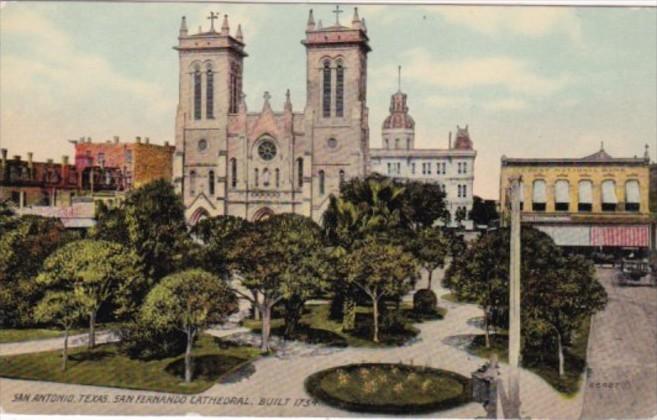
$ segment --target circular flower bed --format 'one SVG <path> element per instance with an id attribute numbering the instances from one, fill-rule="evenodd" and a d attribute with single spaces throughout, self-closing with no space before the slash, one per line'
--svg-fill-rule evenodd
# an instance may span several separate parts
<path id="1" fill-rule="evenodd" d="M 356 412 L 396 414 L 414 414 L 425 413 L 454 407 L 470 401 L 470 383 L 468 378 L 453 372 L 432 368 L 399 364 L 362 363 L 336 367 L 315 373 L 306 379 L 305 386 L 308 393 L 319 400 L 329 405 Z"/>

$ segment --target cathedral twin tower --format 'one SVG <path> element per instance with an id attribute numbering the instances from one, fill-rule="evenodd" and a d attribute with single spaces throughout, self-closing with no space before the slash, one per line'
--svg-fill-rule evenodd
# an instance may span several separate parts
<path id="1" fill-rule="evenodd" d="M 310 10 L 305 36 L 307 85 L 306 104 L 302 112 L 294 112 L 288 92 L 282 111 L 273 111 L 269 94 L 265 91 L 262 110 L 248 113 L 242 92 L 244 60 L 247 56 L 241 26 L 231 35 L 227 16 L 223 16 L 223 22 L 219 31 L 213 27 L 217 14 L 210 13 L 210 31 L 190 35 L 183 17 L 176 49 L 179 54 L 179 100 L 176 119 L 176 151 L 174 159 L 174 182 L 184 201 L 187 220 L 193 224 L 203 217 L 218 215 L 233 215 L 256 221 L 277 213 L 292 212 L 308 216 L 319 222 L 328 203 L 330 194 L 338 194 L 341 181 L 366 174 L 369 147 L 368 110 L 366 101 L 368 38 L 364 19 L 359 18 L 356 8 L 350 26 L 341 25 L 337 16 L 340 11 L 336 7 L 336 21 L 333 26 L 323 27 L 320 20 L 317 25 Z"/>

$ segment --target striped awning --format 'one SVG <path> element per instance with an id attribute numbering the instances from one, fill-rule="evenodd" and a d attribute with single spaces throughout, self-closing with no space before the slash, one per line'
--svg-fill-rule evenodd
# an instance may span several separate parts
<path id="1" fill-rule="evenodd" d="M 648 225 L 633 225 L 629 226 L 591 226 L 591 246 L 612 246 L 635 247 L 650 247 L 650 229 Z"/>

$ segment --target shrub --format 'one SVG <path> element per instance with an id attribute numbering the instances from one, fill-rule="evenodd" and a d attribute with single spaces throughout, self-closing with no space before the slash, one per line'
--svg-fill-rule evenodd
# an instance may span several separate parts
<path id="1" fill-rule="evenodd" d="M 160 359 L 181 354 L 185 351 L 186 345 L 186 334 L 176 329 L 161 329 L 155 328 L 142 322 L 133 322 L 122 328 L 119 332 L 120 339 L 119 346 L 120 351 L 132 358 L 144 360 Z"/>
<path id="2" fill-rule="evenodd" d="M 421 289 L 416 292 L 413 297 L 413 310 L 418 314 L 434 314 L 436 311 L 437 301 L 437 297 L 435 293 L 431 290 L 427 289 Z"/>

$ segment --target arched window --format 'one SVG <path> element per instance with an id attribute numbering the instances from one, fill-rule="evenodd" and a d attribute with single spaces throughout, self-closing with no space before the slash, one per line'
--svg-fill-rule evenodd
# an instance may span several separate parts
<path id="1" fill-rule="evenodd" d="M 256 187 L 260 186 L 259 185 L 259 172 L 258 168 L 255 168 L 254 173 L 254 182 Z"/>
<path id="2" fill-rule="evenodd" d="M 592 188 L 592 182 L 589 180 L 583 180 L 579 182 L 578 189 L 578 212 L 591 212 L 592 210 L 593 197 Z"/>
<path id="3" fill-rule="evenodd" d="M 343 117 L 344 113 L 344 68 L 342 62 L 338 62 L 336 70 L 336 117 Z"/>
<path id="4" fill-rule="evenodd" d="M 214 118 L 214 92 L 213 75 L 213 71 L 209 66 L 206 72 L 206 118 L 210 119 Z"/>
<path id="5" fill-rule="evenodd" d="M 230 161 L 231 181 L 231 185 L 233 189 L 237 186 L 237 163 L 235 158 L 232 158 Z"/>
<path id="6" fill-rule="evenodd" d="M 345 172 L 344 170 L 340 170 L 339 173 L 339 180 L 341 186 L 345 181 Z"/>
<path id="7" fill-rule="evenodd" d="M 389 142 L 388 138 L 385 138 L 384 141 L 384 145 L 385 149 L 389 149 Z"/>
<path id="8" fill-rule="evenodd" d="M 214 171 L 209 171 L 208 176 L 208 190 L 210 195 L 213 196 L 215 193 L 215 175 Z"/>
<path id="9" fill-rule="evenodd" d="M 602 182 L 602 211 L 608 212 L 607 211 L 611 212 L 616 211 L 617 202 L 616 189 L 616 183 L 612 180 L 606 180 Z"/>
<path id="10" fill-rule="evenodd" d="M 627 211 L 638 212 L 640 209 L 640 186 L 638 180 L 631 180 L 626 182 L 625 187 L 625 210 Z"/>
<path id="11" fill-rule="evenodd" d="M 276 188 L 279 188 L 280 186 L 280 171 L 277 167 L 275 170 L 275 184 Z"/>
<path id="12" fill-rule="evenodd" d="M 409 136 L 406 140 L 406 149 L 409 150 L 410 150 L 411 146 L 411 140 Z"/>
<path id="13" fill-rule="evenodd" d="M 325 172 L 322 170 L 320 170 L 319 173 L 319 191 L 320 195 L 321 195 L 325 194 Z"/>
<path id="14" fill-rule="evenodd" d="M 190 173 L 189 186 L 190 184 L 190 194 L 193 195 L 195 194 L 196 184 L 196 173 L 193 169 Z"/>
<path id="15" fill-rule="evenodd" d="M 533 182 L 532 203 L 532 211 L 545 211 L 547 199 L 546 194 L 546 184 L 544 180 L 536 180 Z"/>
<path id="16" fill-rule="evenodd" d="M 263 186 L 268 187 L 270 184 L 270 173 L 269 169 L 265 168 L 263 171 L 262 175 L 263 179 Z"/>
<path id="17" fill-rule="evenodd" d="M 193 78 L 194 88 L 194 120 L 201 120 L 202 93 L 202 89 L 201 72 L 199 67 L 197 66 L 195 70 Z"/>
<path id="18" fill-rule="evenodd" d="M 322 100 L 323 118 L 329 118 L 331 113 L 331 74 L 330 63 L 327 59 L 323 64 L 323 70 L 322 93 Z"/>
<path id="19" fill-rule="evenodd" d="M 570 190 L 568 180 L 557 180 L 555 184 L 555 211 L 569 211 L 570 205 Z"/>
<path id="20" fill-rule="evenodd" d="M 298 158 L 297 161 L 297 177 L 298 187 L 301 188 L 303 187 L 303 158 Z"/>
<path id="21" fill-rule="evenodd" d="M 237 65 L 233 63 L 231 66 L 229 83 L 230 85 L 230 92 L 229 113 L 237 113 L 238 111 L 239 92 L 238 83 L 238 74 L 239 70 Z"/>

